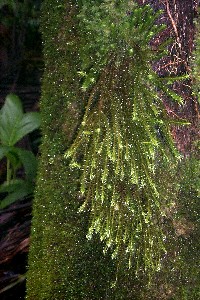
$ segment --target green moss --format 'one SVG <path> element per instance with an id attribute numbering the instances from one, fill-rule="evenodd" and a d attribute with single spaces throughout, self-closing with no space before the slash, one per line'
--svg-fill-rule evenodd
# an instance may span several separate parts
<path id="1" fill-rule="evenodd" d="M 27 300 L 85 300 L 102 299 L 117 300 L 132 299 L 130 300 L 159 299 L 160 294 L 150 294 L 148 270 L 158 270 L 163 249 L 163 228 L 166 227 L 164 213 L 174 198 L 177 186 L 173 184 L 175 163 L 172 158 L 176 153 L 169 131 L 170 123 L 163 111 L 163 106 L 160 97 L 165 93 L 179 101 L 181 99 L 171 92 L 166 84 L 171 84 L 174 79 L 160 79 L 152 72 L 150 64 L 155 57 L 147 42 L 158 29 L 154 24 L 154 18 L 149 7 L 144 10 L 138 8 L 137 12 L 140 22 L 143 12 L 150 23 L 146 43 L 143 36 L 141 47 L 135 41 L 131 47 L 124 47 L 126 43 L 132 43 L 131 38 L 126 34 L 130 18 L 126 14 L 124 1 L 62 1 L 44 0 L 42 9 L 41 28 L 44 44 L 45 69 L 43 80 L 41 106 L 43 140 L 34 202 L 28 277 L 27 284 Z M 112 21 L 113 16 L 115 22 L 120 20 L 122 24 L 121 30 L 111 30 L 112 50 L 107 39 L 99 55 L 96 51 L 104 41 L 104 36 L 99 28 L 109 29 L 113 28 Z M 101 7 L 108 10 L 103 19 L 97 4 L 107 4 Z M 115 257 L 109 246 L 109 241 L 117 249 Z M 119 4 L 115 8 L 113 15 L 108 11 L 115 2 Z M 169 271 L 160 286 L 166 282 L 171 275 Z M 115 189 L 114 205 L 109 205 Z M 87 240 L 88 228 L 92 234 L 92 239 Z M 73 163 L 81 166 L 81 169 L 70 167 Z M 142 20 L 139 33 L 146 24 Z M 97 42 L 90 41 L 91 36 L 88 29 Z M 158 94 L 157 85 L 160 91 L 163 87 L 163 93 Z M 108 28 L 104 28 L 103 21 L 107 22 Z M 63 158 L 67 150 L 69 158 Z M 127 263 L 127 256 L 130 261 L 131 269 Z M 130 8 L 136 5 L 129 1 Z M 80 208 L 84 204 L 84 209 L 80 213 Z M 89 10 L 83 13 L 90 3 Z M 112 235 L 107 234 L 113 228 Z M 97 18 L 90 18 L 94 13 Z M 103 153 L 100 158 L 96 153 Z M 141 36 L 134 35 L 138 40 Z M 112 177 L 116 182 L 113 186 Z M 166 171 L 169 166 L 173 169 Z"/>
<path id="2" fill-rule="evenodd" d="M 29 266 L 27 286 L 27 299 L 47 300 L 64 299 L 85 299 L 86 295 L 91 295 L 92 300 L 94 273 L 98 275 L 98 280 L 95 284 L 98 288 L 98 295 L 95 299 L 100 299 L 106 291 L 105 282 L 105 275 L 109 267 L 106 257 L 100 255 L 93 243 L 89 244 L 85 237 L 86 235 L 87 218 L 79 216 L 77 212 L 80 202 L 77 191 L 77 172 L 69 170 L 68 164 L 64 158 L 64 152 L 67 148 L 77 123 L 77 117 L 80 113 L 82 104 L 78 102 L 76 62 L 77 58 L 75 36 L 72 32 L 75 25 L 73 16 L 76 12 L 76 8 L 71 1 L 62 1 L 62 5 L 56 5 L 55 1 L 45 1 L 43 5 L 42 29 L 44 44 L 44 52 L 46 65 L 43 80 L 41 106 L 43 141 L 41 147 L 41 155 L 33 211 L 31 245 L 29 257 Z M 74 43 L 73 47 L 67 44 L 71 39 Z M 89 249 L 92 255 L 87 255 Z"/>
<path id="3" fill-rule="evenodd" d="M 71 159 L 70 168 L 80 168 L 80 192 L 86 198 L 79 211 L 90 211 L 90 225 L 87 237 L 92 238 L 93 233 L 99 234 L 100 238 L 106 245 L 104 251 L 111 247 L 113 258 L 121 259 L 121 255 L 127 258 L 126 265 L 135 269 L 136 274 L 142 269 L 150 278 L 153 273 L 160 269 L 161 256 L 165 253 L 164 236 L 162 229 L 163 205 L 169 205 L 169 193 L 171 198 L 173 187 L 163 193 L 160 183 L 156 179 L 159 170 L 164 162 L 169 178 L 176 163 L 178 155 L 170 133 L 170 121 L 166 116 L 162 101 L 163 93 L 169 95 L 175 100 L 182 100 L 169 87 L 169 83 L 175 82 L 177 78 L 159 78 L 157 74 L 153 72 L 151 64 L 158 59 L 158 54 L 150 48 L 151 37 L 163 30 L 164 26 L 155 24 L 160 12 L 153 14 L 152 8 L 148 5 L 141 7 L 135 2 L 117 1 L 99 1 L 95 2 L 91 0 L 83 3 L 78 14 L 80 37 L 79 55 L 80 59 L 80 69 L 79 73 L 82 77 L 82 88 L 86 95 L 87 103 L 82 121 L 72 144 L 66 153 L 66 157 Z M 159 55 L 165 56 L 166 51 L 160 50 Z"/>

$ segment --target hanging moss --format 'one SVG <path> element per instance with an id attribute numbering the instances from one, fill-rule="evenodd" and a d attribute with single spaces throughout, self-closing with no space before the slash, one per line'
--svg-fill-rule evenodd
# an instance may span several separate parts
<path id="1" fill-rule="evenodd" d="M 155 14 L 149 6 L 139 7 L 134 1 L 63 1 L 44 0 L 42 9 L 41 28 L 44 44 L 45 71 L 43 78 L 41 105 L 43 139 L 34 204 L 27 288 L 27 300 L 102 299 L 116 300 L 133 299 L 148 299 L 147 287 L 152 275 L 162 267 L 162 258 L 166 251 L 165 231 L 163 230 L 166 211 L 170 206 L 176 192 L 176 186 L 173 182 L 178 155 L 170 134 L 170 121 L 164 111 L 162 101 L 164 94 L 181 103 L 182 99 L 170 89 L 171 83 L 181 78 L 159 78 L 153 71 L 151 67 L 152 62 L 165 55 L 166 44 L 153 51 L 150 46 L 150 39 L 165 27 L 154 25 L 159 13 Z"/>
<path id="2" fill-rule="evenodd" d="M 134 265 L 136 274 L 142 269 L 149 275 L 159 269 L 162 255 L 166 251 L 164 243 L 165 237 L 162 230 L 163 207 L 169 205 L 167 189 L 162 195 L 160 183 L 156 180 L 158 169 L 164 164 L 169 176 L 177 159 L 178 155 L 170 134 L 170 121 L 166 116 L 162 102 L 163 94 L 170 96 L 173 100 L 181 102 L 181 98 L 170 89 L 170 84 L 179 78 L 159 78 L 153 71 L 151 66 L 153 62 L 166 54 L 165 46 L 160 45 L 155 53 L 149 45 L 152 38 L 165 27 L 155 24 L 160 11 L 154 14 L 152 8 L 148 5 L 140 7 L 134 2 L 126 1 L 94 1 L 80 1 L 80 12 L 78 16 L 81 35 L 79 48 L 80 68 L 79 74 L 83 77 L 82 86 L 87 102 L 82 122 L 79 127 L 74 141 L 66 153 L 66 157 L 71 158 L 70 167 L 81 169 L 80 182 L 80 192 L 84 199 L 84 203 L 80 207 L 79 212 L 90 211 L 90 221 L 88 239 L 92 238 L 93 233 L 99 234 L 100 238 L 106 245 L 104 251 L 111 247 L 113 258 L 119 259 L 122 255 L 127 257 L 129 268 Z M 171 196 L 173 187 L 168 190 Z"/>

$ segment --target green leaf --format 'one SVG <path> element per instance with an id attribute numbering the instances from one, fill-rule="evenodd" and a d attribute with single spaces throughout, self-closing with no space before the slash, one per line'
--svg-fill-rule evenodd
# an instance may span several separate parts
<path id="1" fill-rule="evenodd" d="M 0 158 L 1 160 L 4 156 L 8 158 L 10 161 L 14 170 L 20 167 L 21 165 L 22 164 L 25 170 L 27 180 L 32 181 L 35 179 L 37 170 L 37 160 L 33 153 L 30 151 L 15 147 L 0 146 Z"/>
<path id="2" fill-rule="evenodd" d="M 8 146 L 13 146 L 12 141 L 18 126 L 16 125 L 19 123 L 23 116 L 23 112 L 22 105 L 20 99 L 15 95 L 11 94 L 6 97 L 5 103 L 0 112 L 0 135 L 1 143 Z"/>
<path id="3" fill-rule="evenodd" d="M 20 123 L 19 121 L 18 128 L 18 129 L 16 132 L 15 138 L 15 142 L 14 144 L 26 135 L 38 128 L 40 125 L 41 124 L 40 115 L 38 112 L 32 112 L 24 114 L 22 119 Z"/>
<path id="4" fill-rule="evenodd" d="M 2 160 L 4 156 L 5 158 L 10 150 L 10 147 L 4 146 L 0 146 L 0 160 Z"/>
<path id="5" fill-rule="evenodd" d="M 11 180 L 9 184 L 6 181 L 0 185 L 0 193 L 10 193 L 18 189 L 18 187 L 23 186 L 21 185 L 25 182 L 24 181 L 23 179 L 15 179 Z"/>
<path id="6" fill-rule="evenodd" d="M 26 113 L 24 115 L 21 100 L 15 94 L 11 94 L 6 97 L 5 103 L 0 112 L 0 139 L 2 144 L 8 146 L 13 146 L 22 138 L 27 134 L 31 132 L 40 126 L 40 116 L 38 112 Z"/>
<path id="7" fill-rule="evenodd" d="M 17 154 L 15 151 L 13 151 L 12 147 L 10 147 L 10 151 L 8 152 L 6 156 L 9 161 L 10 161 L 12 168 L 12 176 L 14 176 L 15 178 L 16 172 L 21 166 L 21 163 Z"/>
<path id="8" fill-rule="evenodd" d="M 37 160 L 33 153 L 30 151 L 19 148 L 13 147 L 12 148 L 17 155 L 25 170 L 26 175 L 26 179 L 29 181 L 33 181 L 35 179 L 37 170 Z"/>
<path id="9" fill-rule="evenodd" d="M 0 201 L 0 209 L 3 209 L 13 203 L 24 198 L 33 193 L 34 189 L 34 185 L 28 181 L 20 180 L 15 180 L 17 181 L 13 181 L 8 185 L 4 184 L 0 186 L 0 193 L 4 193 L 7 192 L 9 193 L 4 199 Z"/>

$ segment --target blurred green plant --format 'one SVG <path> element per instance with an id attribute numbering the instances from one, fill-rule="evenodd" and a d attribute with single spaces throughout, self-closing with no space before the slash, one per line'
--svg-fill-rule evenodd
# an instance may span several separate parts
<path id="1" fill-rule="evenodd" d="M 39 30 L 39 23 L 40 9 L 41 1 L 27 0 L 22 1 L 2 0 L 0 3 L 0 24 L 1 30 L 0 35 L 1 45 L 3 50 L 5 54 L 5 58 L 1 57 L 1 62 L 3 59 L 3 64 L 5 72 L 1 73 L 0 77 L 5 77 L 9 74 L 15 77 L 14 81 L 17 82 L 21 75 L 22 75 L 23 80 L 30 80 L 28 75 L 26 78 L 23 74 L 26 68 L 27 72 L 31 68 L 35 68 L 39 70 L 44 67 L 41 64 L 42 57 L 41 52 L 41 40 Z M 33 80 L 33 74 L 30 75 L 31 79 Z"/>
<path id="2" fill-rule="evenodd" d="M 15 145 L 25 136 L 36 129 L 40 126 L 40 114 L 37 112 L 32 112 L 24 113 L 21 101 L 18 96 L 13 94 L 9 94 L 6 98 L 4 105 L 0 111 L 0 161 L 5 157 L 7 161 L 7 166 L 6 181 L 0 185 L 0 193 L 7 194 L 0 202 L 0 209 L 2 209 L 14 202 L 27 196 L 33 193 L 34 187 L 34 180 L 36 175 L 37 165 L 37 160 L 32 152 L 21 148 Z M 23 167 L 26 175 L 25 179 L 17 178 L 17 171 L 22 167 Z"/>
<path id="3" fill-rule="evenodd" d="M 7 26 L 13 25 L 14 22 L 21 24 L 28 26 L 30 25 L 33 26 L 38 26 L 39 24 L 39 12 L 41 1 L 34 1 L 26 0 L 22 1 L 8 0 L 2 0 L 0 4 L 0 10 L 5 7 L 7 7 L 9 11 L 9 12 L 13 14 L 8 17 L 8 15 L 4 15 L 0 13 L 0 18 L 1 16 L 0 22 Z M 28 17 L 28 22 L 24 23 L 24 16 Z"/>

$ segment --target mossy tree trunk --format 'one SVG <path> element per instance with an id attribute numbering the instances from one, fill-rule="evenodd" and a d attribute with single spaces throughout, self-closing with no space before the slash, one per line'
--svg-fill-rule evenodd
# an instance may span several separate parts
<path id="1" fill-rule="evenodd" d="M 98 291 L 94 299 L 100 299 L 106 290 L 107 275 L 109 264 L 104 257 L 98 254 L 101 250 L 97 247 L 97 243 L 93 242 L 92 248 L 85 239 L 87 220 L 77 214 L 80 201 L 77 195 L 77 172 L 71 172 L 64 156 L 64 153 L 68 146 L 79 122 L 79 118 L 83 104 L 79 100 L 81 96 L 77 86 L 78 82 L 76 64 L 78 59 L 77 55 L 78 39 L 74 17 L 76 13 L 76 6 L 73 1 L 52 1 L 46 0 L 43 5 L 42 30 L 44 42 L 44 48 L 45 68 L 43 81 L 41 105 L 43 142 L 42 143 L 38 179 L 33 211 L 31 246 L 29 258 L 30 266 L 28 274 L 27 293 L 27 299 L 31 300 L 80 299 L 93 298 L 94 290 Z"/>
<path id="2" fill-rule="evenodd" d="M 113 125 L 106 131 L 101 116 L 106 117 L 110 120 L 115 120 L 117 125 L 121 126 L 124 134 L 128 136 L 129 141 L 133 138 L 139 141 L 134 149 L 135 153 L 129 155 L 125 160 L 133 159 L 135 154 L 141 162 L 139 168 L 150 161 L 151 167 L 147 166 L 139 174 L 142 184 L 138 187 L 137 180 L 130 190 L 140 207 L 135 210 L 143 216 L 139 219 L 137 230 L 144 222 L 144 228 L 137 234 L 140 238 L 137 257 L 145 255 L 147 262 L 143 262 L 144 258 L 138 258 L 147 270 L 157 264 L 157 259 L 153 252 L 154 248 L 161 255 L 156 243 L 161 241 L 153 236 L 154 230 L 159 235 L 159 229 L 163 220 L 158 216 L 161 208 L 166 202 L 153 206 L 158 196 L 154 198 L 153 191 L 157 192 L 157 187 L 152 180 L 156 178 L 150 174 L 154 161 L 148 158 L 152 148 L 150 147 L 159 134 L 154 130 L 162 121 L 163 114 L 159 115 L 163 108 L 162 103 L 158 107 L 158 111 L 154 105 L 158 98 L 149 80 L 155 80 L 162 90 L 159 79 L 150 70 L 142 69 L 148 58 L 135 54 L 137 62 L 139 57 L 140 64 L 135 66 L 129 57 L 125 61 L 124 56 L 131 55 L 137 46 L 127 50 L 129 54 L 122 51 L 116 59 L 121 73 L 113 63 L 113 56 L 105 67 L 103 60 L 98 60 L 95 67 L 104 71 L 97 78 L 86 58 L 86 75 L 81 69 L 87 47 L 84 43 L 84 35 L 81 31 L 79 24 L 81 17 L 79 10 L 83 1 L 59 1 L 45 0 L 43 3 L 41 25 L 44 44 L 45 71 L 44 71 L 41 102 L 42 128 L 43 135 L 36 192 L 34 201 L 31 242 L 27 287 L 27 300 L 66 300 L 121 299 L 149 299 L 148 279 L 142 271 L 136 279 L 134 268 L 129 269 L 126 263 L 124 247 L 121 241 L 119 253 L 120 261 L 116 258 L 112 259 L 110 250 L 103 254 L 104 247 L 108 240 L 105 236 L 104 226 L 108 219 L 106 212 L 107 205 L 98 207 L 94 205 L 83 213 L 77 213 L 84 202 L 90 187 L 86 187 L 86 194 L 80 194 L 80 184 L 84 185 L 84 178 L 81 173 L 82 169 L 70 168 L 70 154 L 66 160 L 64 156 L 70 148 L 72 152 L 78 149 L 78 162 L 88 161 L 88 153 L 92 154 L 91 143 L 94 147 L 95 136 L 90 144 L 87 135 L 93 135 L 92 127 L 97 134 L 101 129 L 106 137 L 110 138 L 109 131 L 115 129 Z M 134 219 L 126 207 L 131 200 L 121 206 L 120 201 L 128 191 L 131 184 L 126 182 L 128 177 L 126 172 L 133 171 L 127 163 L 122 180 L 115 173 L 117 194 L 112 194 L 116 207 L 112 210 L 115 227 L 111 241 L 119 236 L 114 231 L 121 232 L 117 223 L 121 218 L 129 216 L 122 225 L 123 230 L 128 229 L 129 221 Z M 142 91 L 146 97 L 150 85 L 150 99 L 155 97 L 151 104 L 152 111 L 150 119 L 145 109 L 150 107 L 146 101 L 141 107 L 136 103 L 135 119 L 131 121 L 132 113 L 129 100 L 127 105 L 122 95 L 131 96 L 134 90 L 127 90 L 127 86 L 131 86 L 130 75 L 131 71 L 137 79 L 145 80 L 140 84 L 143 89 L 135 87 L 135 99 L 140 99 L 142 104 Z M 85 239 L 91 222 L 96 226 L 93 211 L 101 208 L 104 213 L 100 230 L 96 227 L 96 233 L 91 240 Z M 158 180 L 161 187 L 161 194 L 165 194 L 171 183 L 167 182 L 170 177 Z M 175 151 L 165 126 L 162 132 L 169 146 L 166 153 Z M 122 145 L 112 140 L 111 134 L 111 142 L 117 149 L 123 159 L 123 135 L 119 135 L 122 139 Z M 123 122 L 129 127 L 129 117 L 133 128 L 137 127 L 141 134 L 124 129 Z M 115 159 L 108 156 L 108 173 L 112 174 L 112 168 L 115 164 Z M 76 141 L 80 131 L 83 142 L 79 148 L 79 138 L 76 146 Z M 151 299 L 159 299 L 163 291 L 158 291 Z M 144 108 L 144 123 L 140 126 L 140 117 Z M 89 182 L 87 173 L 90 168 L 86 166 L 85 183 Z M 90 85 L 97 79 L 96 88 L 90 90 Z M 158 141 L 158 151 L 163 145 L 163 141 Z M 93 173 L 91 181 L 98 185 Z M 99 176 L 108 176 L 99 169 Z M 119 106 L 115 107 L 114 101 L 121 101 Z M 99 123 L 92 117 L 96 114 L 99 118 Z M 101 158 L 97 161 L 100 165 L 105 163 Z M 145 125 L 150 129 L 146 137 Z M 151 246 L 150 251 L 144 252 L 144 245 L 147 249 Z M 133 12 L 127 11 L 124 19 Z M 113 38 L 113 48 L 118 43 Z M 142 78 L 141 74 L 147 75 L 148 79 Z M 84 78 L 80 79 L 80 73 L 84 73 Z M 125 116 L 121 107 L 128 112 Z M 165 277 L 159 286 L 165 284 Z M 82 23 L 89 27 L 87 20 Z M 84 147 L 89 152 L 81 152 Z M 150 215 L 157 219 L 149 220 Z M 120 36 L 126 40 L 122 31 Z M 91 160 L 97 163 L 91 154 Z M 111 196 L 110 191 L 104 197 Z M 127 247 L 129 253 L 131 241 Z M 88 44 L 90 35 L 86 36 Z M 102 49 L 100 55 L 106 54 Z M 166 282 L 167 290 L 171 288 Z M 83 56 L 80 52 L 80 46 L 83 51 Z M 125 118 L 118 121 L 119 116 Z M 107 186 L 112 186 L 112 180 Z M 96 199 L 102 199 L 100 194 Z M 109 102 L 103 98 L 108 97 Z M 105 140 L 103 136 L 102 147 Z M 153 196 L 148 200 L 149 194 Z M 110 47 L 108 42 L 105 47 Z M 143 152 L 147 151 L 147 157 Z M 105 21 L 110 22 L 108 17 Z M 154 58 L 150 55 L 149 60 Z M 133 265 L 137 264 L 134 260 Z M 101 238 L 101 243 L 98 234 Z"/>

